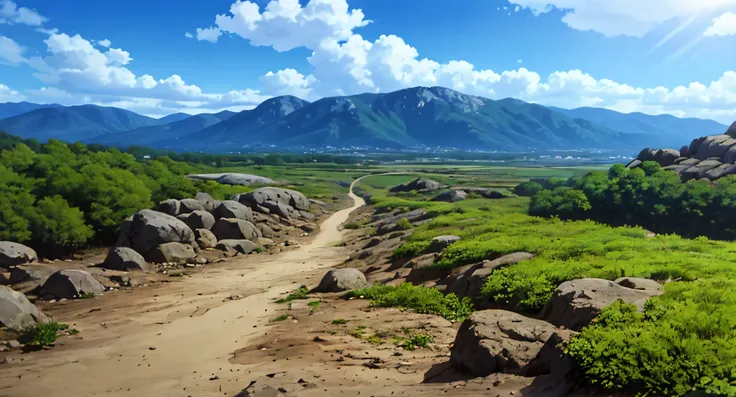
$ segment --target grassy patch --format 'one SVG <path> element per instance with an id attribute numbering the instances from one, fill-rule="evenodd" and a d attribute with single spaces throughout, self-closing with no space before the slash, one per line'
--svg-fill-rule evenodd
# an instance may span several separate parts
<path id="1" fill-rule="evenodd" d="M 308 306 L 310 307 L 310 314 L 312 314 L 316 312 L 319 308 L 321 303 L 321 301 L 317 300 L 312 301 L 308 302 Z"/>
<path id="2" fill-rule="evenodd" d="M 184 273 L 182 272 L 172 272 L 167 274 L 169 275 L 167 276 L 172 277 L 183 277 L 184 275 Z"/>
<path id="3" fill-rule="evenodd" d="M 284 298 L 277 300 L 276 303 L 285 303 L 290 302 L 294 300 L 301 300 L 306 299 L 309 292 L 309 289 L 305 286 L 302 285 L 296 290 L 292 292 Z"/>
<path id="4" fill-rule="evenodd" d="M 419 348 L 429 348 L 430 344 L 434 342 L 434 338 L 432 335 L 424 333 L 417 333 L 419 334 L 414 334 L 408 337 L 394 337 L 394 343 L 398 346 L 402 347 L 406 350 L 413 351 Z"/>
<path id="5" fill-rule="evenodd" d="M 96 295 L 95 293 L 89 292 L 88 293 L 84 293 L 79 296 L 79 299 L 91 299 L 95 297 Z"/>
<path id="6" fill-rule="evenodd" d="M 277 317 L 272 321 L 277 322 L 284 321 L 288 319 L 291 316 L 287 315 L 282 315 Z"/>
<path id="7" fill-rule="evenodd" d="M 19 339 L 20 342 L 26 345 L 34 347 L 41 347 L 53 345 L 57 339 L 58 333 L 69 329 L 68 324 L 53 322 L 48 322 L 46 323 L 38 323 L 36 326 L 25 331 Z"/>
<path id="8" fill-rule="evenodd" d="M 347 323 L 347 320 L 343 319 L 336 319 L 332 320 L 331 324 L 336 325 L 343 325 Z"/>
<path id="9" fill-rule="evenodd" d="M 362 340 L 366 332 L 365 329 L 367 328 L 364 326 L 358 326 L 350 330 L 346 333 L 351 336 Z"/>
<path id="10" fill-rule="evenodd" d="M 413 285 L 409 283 L 404 283 L 396 287 L 390 286 L 376 285 L 365 289 L 352 291 L 349 295 L 353 297 L 362 297 L 370 300 L 372 305 L 378 307 L 397 307 L 411 310 L 421 314 L 433 314 L 442 316 L 451 321 L 461 321 L 468 317 L 472 311 L 472 305 L 469 298 L 460 299 L 453 294 L 444 294 L 436 289 Z"/>
<path id="11" fill-rule="evenodd" d="M 358 229 L 361 227 L 358 223 L 354 222 L 350 222 L 343 225 L 344 229 L 353 230 Z"/>

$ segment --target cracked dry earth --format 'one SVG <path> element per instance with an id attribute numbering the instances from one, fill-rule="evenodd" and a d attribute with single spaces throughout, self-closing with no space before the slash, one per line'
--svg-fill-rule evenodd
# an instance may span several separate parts
<path id="1" fill-rule="evenodd" d="M 297 249 L 270 256 L 260 255 L 241 257 L 205 268 L 175 282 L 156 284 L 149 287 L 112 293 L 90 300 L 78 300 L 46 309 L 59 321 L 68 323 L 81 332 L 77 335 L 61 338 L 52 350 L 27 353 L 9 353 L 0 367 L 0 397 L 115 396 L 197 397 L 204 396 L 326 396 L 511 395 L 528 386 L 531 380 L 512 378 L 465 379 L 447 368 L 450 346 L 459 327 L 439 317 L 404 312 L 394 309 L 373 309 L 363 300 L 344 301 L 333 295 L 318 296 L 323 302 L 315 312 L 304 300 L 279 305 L 274 301 L 302 284 L 316 285 L 326 269 L 341 264 L 349 253 L 334 244 L 344 236 L 339 227 L 364 201 L 351 193 L 353 207 L 335 213 L 323 223 L 312 242 Z M 405 352 L 390 341 L 408 329 L 424 330 L 435 336 L 431 348 Z M 355 334 L 382 337 L 381 344 L 372 344 Z M 334 319 L 344 319 L 346 324 L 331 324 Z"/>

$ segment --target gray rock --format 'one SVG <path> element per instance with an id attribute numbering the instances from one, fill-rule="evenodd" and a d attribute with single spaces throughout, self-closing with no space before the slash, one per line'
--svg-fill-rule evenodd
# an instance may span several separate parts
<path id="1" fill-rule="evenodd" d="M 375 237 L 371 239 L 363 248 L 364 249 L 372 248 L 380 244 L 383 240 L 383 239 L 379 237 Z"/>
<path id="2" fill-rule="evenodd" d="M 715 180 L 728 175 L 736 174 L 736 164 L 730 164 L 726 163 L 705 172 L 704 177 L 710 180 Z"/>
<path id="3" fill-rule="evenodd" d="M 450 276 L 447 281 L 446 293 L 453 293 L 459 297 L 465 297 L 476 298 L 479 294 L 487 277 L 496 270 L 509 265 L 534 258 L 533 254 L 525 252 L 518 252 L 502 256 L 493 260 L 487 260 L 477 264 L 469 265 L 455 270 Z"/>
<path id="4" fill-rule="evenodd" d="M 105 260 L 100 266 L 107 269 L 126 271 L 131 270 L 152 271 L 153 269 L 138 252 L 130 248 L 124 247 L 115 247 L 110 250 Z"/>
<path id="5" fill-rule="evenodd" d="M 418 178 L 405 184 L 399 185 L 392 188 L 389 191 L 393 193 L 402 192 L 408 192 L 412 191 L 423 192 L 437 190 L 443 186 L 439 182 L 426 178 Z"/>
<path id="6" fill-rule="evenodd" d="M 691 166 L 696 165 L 701 162 L 699 161 L 701 160 L 694 158 L 688 158 L 678 163 L 678 165 L 684 165 Z"/>
<path id="7" fill-rule="evenodd" d="M 450 364 L 478 377 L 499 373 L 525 375 L 529 369 L 529 366 L 555 331 L 555 326 L 544 321 L 525 317 L 513 312 L 498 310 L 486 310 L 475 312 L 461 325 L 451 351 Z"/>
<path id="8" fill-rule="evenodd" d="M 231 251 L 242 254 L 249 254 L 259 246 L 254 242 L 249 240 L 241 239 L 238 240 L 232 239 L 219 240 L 216 245 L 216 249 L 224 251 Z"/>
<path id="9" fill-rule="evenodd" d="M 182 221 L 172 216 L 160 212 L 149 210 L 143 210 L 134 214 L 127 228 L 121 231 L 130 243 L 131 247 L 145 257 L 149 251 L 162 244 L 173 242 L 178 242 L 184 244 L 191 244 L 195 240 L 193 231 Z"/>
<path id="10" fill-rule="evenodd" d="M 468 195 L 465 191 L 461 190 L 451 190 L 440 194 L 432 198 L 432 201 L 444 202 L 448 202 L 452 203 L 453 202 L 462 201 L 467 199 Z"/>
<path id="11" fill-rule="evenodd" d="M 214 173 L 210 174 L 200 174 L 188 175 L 187 177 L 191 179 L 206 180 L 214 180 L 221 184 L 247 186 L 257 184 L 267 185 L 278 184 L 278 182 L 272 179 L 251 174 L 233 173 Z"/>
<path id="12" fill-rule="evenodd" d="M 689 152 L 691 157 L 696 155 L 701 145 L 706 139 L 706 137 L 699 137 L 701 138 L 697 138 L 692 141 L 689 147 Z"/>
<path id="13" fill-rule="evenodd" d="M 230 218 L 246 220 L 246 221 L 253 222 L 253 214 L 251 208 L 244 205 L 237 201 L 229 200 L 225 200 L 220 203 L 216 208 L 214 212 L 215 219 Z"/>
<path id="14" fill-rule="evenodd" d="M 439 236 L 435 237 L 431 240 L 430 246 L 422 253 L 431 253 L 440 252 L 451 245 L 461 240 L 460 236 L 448 235 Z"/>
<path id="15" fill-rule="evenodd" d="M 196 241 L 200 248 L 202 249 L 215 248 L 217 243 L 217 239 L 215 235 L 208 229 L 197 229 L 193 232 L 195 233 Z"/>
<path id="16" fill-rule="evenodd" d="M 686 158 L 691 156 L 690 150 L 688 145 L 683 145 L 680 150 L 680 156 Z"/>
<path id="17" fill-rule="evenodd" d="M 48 278 L 59 270 L 59 269 L 53 266 L 44 264 L 28 264 L 16 266 L 10 269 L 10 284 L 16 284 L 26 282 L 31 282 L 35 283 L 39 286 L 44 284 Z"/>
<path id="18" fill-rule="evenodd" d="M 48 321 L 48 317 L 39 309 L 35 305 L 29 301 L 25 295 L 10 288 L 5 286 L 0 286 L 0 326 L 6 327 L 12 331 L 19 332 L 36 325 L 40 322 Z"/>
<path id="19" fill-rule="evenodd" d="M 684 171 L 692 167 L 691 165 L 672 165 L 668 166 L 662 168 L 665 170 L 668 170 L 673 171 L 679 174 L 680 174 Z"/>
<path id="20" fill-rule="evenodd" d="M 265 223 L 257 223 L 256 225 L 257 227 L 261 232 L 263 236 L 268 237 L 276 237 L 277 235 L 276 231 L 267 224 Z"/>
<path id="21" fill-rule="evenodd" d="M 642 290 L 659 291 L 663 289 L 663 285 L 659 283 L 654 280 L 642 278 L 630 277 L 622 277 L 614 280 L 615 283 L 624 287 L 633 289 L 638 290 Z"/>
<path id="22" fill-rule="evenodd" d="M 187 198 L 189 199 L 184 199 L 180 200 L 180 210 L 179 214 L 185 214 L 190 213 L 196 211 L 205 211 L 203 204 L 199 200 L 195 199 Z"/>
<path id="23" fill-rule="evenodd" d="M 163 201 L 156 207 L 156 211 L 161 212 L 168 215 L 175 216 L 180 215 L 180 208 L 181 204 L 180 204 L 179 200 L 173 199 L 169 199 L 164 201 Z"/>
<path id="24" fill-rule="evenodd" d="M 627 164 L 626 168 L 633 169 L 631 168 L 636 168 L 642 165 L 642 161 L 637 159 L 635 159 L 633 160 Z"/>
<path id="25" fill-rule="evenodd" d="M 722 135 L 707 136 L 704 141 L 700 144 L 695 154 L 698 159 L 705 160 L 709 158 L 719 158 L 723 157 L 730 147 L 736 144 L 736 140 L 727 135 Z"/>
<path id="26" fill-rule="evenodd" d="M 250 222 L 241 219 L 223 218 L 216 222 L 215 226 L 212 229 L 213 234 L 217 237 L 218 240 L 239 240 L 244 239 L 253 241 L 257 241 L 258 237 L 262 237 L 260 230 Z"/>
<path id="27" fill-rule="evenodd" d="M 146 258 L 149 262 L 158 263 L 185 263 L 196 257 L 196 252 L 192 245 L 184 244 L 176 242 L 168 242 L 160 245 L 147 253 Z"/>
<path id="28" fill-rule="evenodd" d="M 252 208 L 257 205 L 264 206 L 264 202 L 272 202 L 285 204 L 299 210 L 309 210 L 310 206 L 310 203 L 306 196 L 295 190 L 272 187 L 266 187 L 257 189 L 253 192 L 245 194 L 237 195 L 234 199 Z"/>
<path id="29" fill-rule="evenodd" d="M 98 294 L 104 292 L 104 286 L 89 273 L 81 270 L 61 270 L 51 275 L 41 288 L 40 292 L 40 296 L 45 297 L 50 297 L 54 299 L 71 299 L 86 294 L 91 293 Z"/>
<path id="30" fill-rule="evenodd" d="M 268 209 L 268 213 L 277 215 L 283 218 L 288 219 L 295 215 L 295 209 L 291 206 L 287 204 L 281 202 L 271 201 L 265 201 L 260 205 Z M 301 214 L 296 214 L 297 215 Z"/>
<path id="31" fill-rule="evenodd" d="M 734 122 L 729 128 L 726 133 L 728 135 L 732 137 L 736 138 L 736 122 Z"/>
<path id="32" fill-rule="evenodd" d="M 589 324 L 599 314 L 602 309 L 620 299 L 627 303 L 634 303 L 641 311 L 646 300 L 650 297 L 660 295 L 662 291 L 646 291 L 627 288 L 608 280 L 590 278 L 564 282 L 558 288 L 550 301 L 543 310 L 541 317 L 553 324 L 578 331 Z"/>
<path id="33" fill-rule="evenodd" d="M 321 207 L 324 207 L 328 204 L 323 201 L 315 199 L 309 199 L 309 201 L 310 203 Z M 349 183 L 348 186 L 346 187 L 349 187 Z"/>
<path id="34" fill-rule="evenodd" d="M 641 151 L 637 157 L 637 159 L 641 161 L 641 162 L 650 161 L 654 161 L 655 156 L 657 151 L 653 149 L 646 148 Z"/>
<path id="35" fill-rule="evenodd" d="M 341 292 L 350 290 L 366 288 L 368 284 L 364 274 L 360 270 L 352 268 L 346 268 L 342 269 L 329 270 L 323 277 L 315 291 L 316 292 L 322 292 L 326 293 L 331 292 Z"/>
<path id="36" fill-rule="evenodd" d="M 216 207 L 219 203 L 212 196 L 207 193 L 203 192 L 196 193 L 195 199 L 199 201 L 202 205 L 205 211 L 213 212 Z"/>
<path id="37" fill-rule="evenodd" d="M 32 249 L 22 244 L 8 241 L 0 241 L 0 267 L 4 267 L 7 268 L 11 266 L 15 266 L 37 261 L 38 259 L 36 252 Z"/>
<path id="38" fill-rule="evenodd" d="M 697 164 L 690 167 L 680 173 L 681 177 L 686 180 L 693 179 L 698 179 L 705 178 L 707 172 L 722 165 L 721 161 L 715 160 L 709 160 L 702 160 Z"/>
<path id="39" fill-rule="evenodd" d="M 680 155 L 679 151 L 672 149 L 662 149 L 655 152 L 654 160 L 658 162 L 662 166 L 668 166 L 674 164 L 674 162 Z"/>
<path id="40" fill-rule="evenodd" d="M 179 215 L 178 218 L 182 220 L 191 230 L 200 229 L 210 229 L 214 226 L 215 222 L 215 217 L 210 213 L 206 211 L 202 210 L 196 210 L 190 213 Z"/>

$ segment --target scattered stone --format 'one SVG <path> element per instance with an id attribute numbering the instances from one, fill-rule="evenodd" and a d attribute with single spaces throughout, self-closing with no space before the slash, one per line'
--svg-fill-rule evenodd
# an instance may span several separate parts
<path id="1" fill-rule="evenodd" d="M 294 190 L 271 187 L 258 188 L 253 192 L 236 196 L 236 200 L 252 208 L 256 205 L 266 206 L 265 203 L 281 203 L 292 207 L 298 210 L 309 210 L 310 206 L 309 200 L 300 192 Z"/>
<path id="2" fill-rule="evenodd" d="M 41 288 L 40 295 L 45 298 L 58 299 L 66 298 L 69 299 L 82 296 L 82 295 L 91 293 L 98 294 L 104 292 L 104 286 L 89 273 L 81 270 L 61 270 L 51 275 Z"/>
<path id="3" fill-rule="evenodd" d="M 12 331 L 20 332 L 29 327 L 33 327 L 39 322 L 43 322 L 49 319 L 43 312 L 30 302 L 24 294 L 5 286 L 0 286 L 0 326 L 6 327 Z"/>
<path id="4" fill-rule="evenodd" d="M 180 209 L 179 214 L 183 214 L 190 213 L 196 211 L 206 211 L 203 205 L 200 201 L 196 199 L 189 198 L 185 199 L 179 200 L 180 204 Z"/>
<path id="5" fill-rule="evenodd" d="M 130 248 L 124 247 L 114 247 L 109 252 L 105 260 L 100 266 L 107 269 L 126 271 L 131 270 L 152 271 L 152 268 L 138 252 Z"/>
<path id="6" fill-rule="evenodd" d="M 121 229 L 121 234 L 125 235 L 130 243 L 132 248 L 145 257 L 149 251 L 162 244 L 172 242 L 176 242 L 184 244 L 190 244 L 194 242 L 194 234 L 190 228 L 182 221 L 170 215 L 155 211 L 149 210 L 142 210 L 132 216 L 131 221 Z"/>
<path id="7" fill-rule="evenodd" d="M 588 278 L 564 282 L 560 285 L 550 301 L 543 310 L 541 317 L 555 325 L 578 331 L 589 324 L 599 314 L 602 309 L 620 299 L 627 303 L 635 304 L 641 311 L 645 302 L 649 297 L 661 295 L 662 291 L 638 290 L 627 288 L 608 280 Z"/>
<path id="8" fill-rule="evenodd" d="M 195 199 L 199 201 L 202 205 L 205 211 L 212 212 L 214 211 L 218 204 L 217 200 L 215 200 L 212 196 L 204 192 L 200 192 L 195 195 Z"/>
<path id="9" fill-rule="evenodd" d="M 257 241 L 258 238 L 262 236 L 260 230 L 250 222 L 242 219 L 226 218 L 222 218 L 216 222 L 212 230 L 213 234 L 217 237 L 218 240 L 238 240 L 245 239 L 253 241 Z"/>
<path id="10" fill-rule="evenodd" d="M 257 244 L 252 241 L 244 239 L 225 239 L 217 242 L 216 247 L 218 250 L 227 251 L 233 251 L 237 253 L 244 254 L 249 254 L 258 247 Z"/>
<path id="11" fill-rule="evenodd" d="M 267 185 L 279 184 L 275 180 L 268 178 L 250 174 L 236 173 L 214 173 L 210 174 L 200 174 L 188 175 L 187 177 L 191 179 L 206 180 L 213 180 L 221 184 L 247 186 L 256 184 Z"/>
<path id="12" fill-rule="evenodd" d="M 8 241 L 0 241 L 0 267 L 4 267 L 7 268 L 11 266 L 15 266 L 37 261 L 38 259 L 36 252 L 32 249 L 22 244 Z"/>
<path id="13" fill-rule="evenodd" d="M 217 238 L 211 230 L 205 229 L 200 228 L 193 231 L 195 232 L 196 242 L 202 250 L 203 249 L 214 248 L 217 243 Z"/>
<path id="14" fill-rule="evenodd" d="M 462 190 L 451 190 L 440 194 L 431 199 L 432 201 L 441 202 L 447 202 L 451 203 L 465 200 L 468 198 L 468 194 Z"/>
<path id="15" fill-rule="evenodd" d="M 169 199 L 161 202 L 159 204 L 156 208 L 156 211 L 172 216 L 176 216 L 180 214 L 180 204 L 179 200 L 173 199 Z"/>
<path id="16" fill-rule="evenodd" d="M 431 242 L 429 248 L 425 249 L 424 253 L 431 253 L 440 252 L 451 245 L 461 240 L 460 236 L 448 235 L 444 235 L 442 236 L 438 236 L 433 238 Z"/>
<path id="17" fill-rule="evenodd" d="M 411 192 L 409 191 L 424 192 L 429 191 L 438 190 L 442 187 L 440 183 L 430 179 L 426 178 L 418 178 L 405 184 L 399 185 L 392 188 L 389 191 L 393 193 L 402 192 Z"/>
<path id="18" fill-rule="evenodd" d="M 479 294 L 487 277 L 496 270 L 509 265 L 534 258 L 533 254 L 525 252 L 518 252 L 503 256 L 493 260 L 487 260 L 477 264 L 468 265 L 455 270 L 450 276 L 447 281 L 446 293 L 453 293 L 459 297 L 465 297 L 476 298 Z"/>
<path id="19" fill-rule="evenodd" d="M 319 285 L 315 290 L 315 292 L 341 292 L 356 289 L 366 288 L 368 284 L 364 274 L 360 270 L 352 268 L 347 268 L 343 269 L 337 269 L 328 271 L 322 279 Z"/>
<path id="20" fill-rule="evenodd" d="M 32 282 L 38 284 L 39 286 L 45 283 L 48 278 L 59 270 L 59 269 L 53 266 L 44 264 L 27 264 L 10 268 L 10 284 L 16 284 L 24 282 Z"/>
<path id="21" fill-rule="evenodd" d="M 215 222 L 215 217 L 207 211 L 201 210 L 192 211 L 194 212 L 179 215 L 177 218 L 183 221 L 191 230 L 202 229 L 210 229 L 214 226 Z"/>
<path id="22" fill-rule="evenodd" d="M 148 252 L 146 259 L 154 263 L 185 263 L 195 258 L 196 253 L 192 245 L 175 242 L 168 242 L 160 245 Z"/>
<path id="23" fill-rule="evenodd" d="M 251 208 L 249 208 L 237 201 L 231 200 L 225 200 L 220 203 L 214 211 L 214 217 L 218 220 L 223 218 L 238 219 L 247 220 L 245 221 L 253 222 L 253 214 Z"/>
<path id="24" fill-rule="evenodd" d="M 529 365 L 539 353 L 555 331 L 555 326 L 544 321 L 530 318 L 513 312 L 498 310 L 475 311 L 461 326 L 451 349 L 450 361 L 452 365 L 470 373 L 475 376 L 487 376 L 493 373 L 503 373 L 523 375 L 528 371 Z"/>

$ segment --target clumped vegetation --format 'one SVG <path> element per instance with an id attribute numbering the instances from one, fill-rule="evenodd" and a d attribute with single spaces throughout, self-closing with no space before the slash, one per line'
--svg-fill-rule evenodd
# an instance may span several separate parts
<path id="1" fill-rule="evenodd" d="M 664 170 L 655 162 L 645 162 L 641 168 L 628 169 L 621 164 L 615 165 L 607 172 L 593 172 L 584 177 L 571 179 L 563 186 L 540 191 L 532 198 L 529 209 L 530 215 L 547 216 L 556 216 L 562 219 L 589 219 L 612 225 L 638 225 L 658 233 L 673 233 L 690 238 L 705 236 L 715 239 L 736 240 L 736 230 L 731 221 L 736 214 L 736 176 L 731 175 L 712 182 L 700 180 L 682 181 L 676 173 Z"/>
<path id="2" fill-rule="evenodd" d="M 401 347 L 406 350 L 410 351 L 414 351 L 418 348 L 429 348 L 430 344 L 434 342 L 434 338 L 432 335 L 425 333 L 420 333 L 414 334 L 410 332 L 405 332 L 410 336 L 406 337 L 400 336 L 394 338 L 394 344 Z"/>
<path id="3" fill-rule="evenodd" d="M 296 290 L 292 292 L 284 298 L 277 300 L 276 303 L 286 303 L 290 302 L 294 300 L 301 300 L 306 299 L 309 293 L 309 289 L 305 286 L 302 285 Z"/>
<path id="4" fill-rule="evenodd" d="M 69 325 L 64 323 L 52 322 L 38 323 L 36 326 L 25 331 L 19 339 L 20 342 L 32 347 L 37 348 L 48 346 L 52 346 L 56 341 L 59 333 L 69 329 Z"/>
<path id="5" fill-rule="evenodd" d="M 408 309 L 421 314 L 433 314 L 442 316 L 451 321 L 462 321 L 472 313 L 472 305 L 469 298 L 460 299 L 454 294 L 444 294 L 436 289 L 419 286 L 415 286 L 410 283 L 403 283 L 397 287 L 380 285 L 376 285 L 360 290 L 351 291 L 348 296 L 357 297 L 362 297 L 370 300 L 372 305 L 379 307 L 395 307 Z"/>

